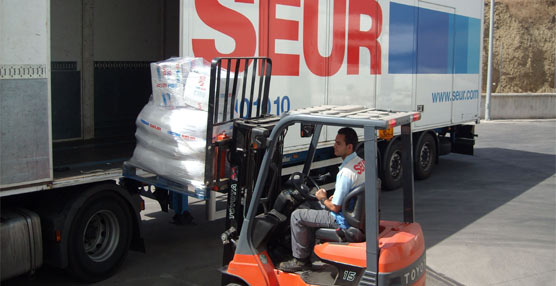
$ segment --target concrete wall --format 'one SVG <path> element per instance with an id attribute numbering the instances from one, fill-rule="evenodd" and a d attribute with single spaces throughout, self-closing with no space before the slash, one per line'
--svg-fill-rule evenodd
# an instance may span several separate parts
<path id="1" fill-rule="evenodd" d="M 536 94 L 492 94 L 490 103 L 491 107 L 490 114 L 491 119 L 539 119 L 556 118 L 556 93 L 538 93 Z M 484 93 L 481 100 L 481 118 L 484 119 L 486 98 Z"/>

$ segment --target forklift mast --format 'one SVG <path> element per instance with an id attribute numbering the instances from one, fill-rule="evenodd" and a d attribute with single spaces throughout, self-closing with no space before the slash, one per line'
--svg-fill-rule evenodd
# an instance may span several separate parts
<path id="1" fill-rule="evenodd" d="M 207 127 L 207 138 L 214 137 L 213 130 L 222 125 L 233 124 L 233 136 L 220 136 L 206 153 L 206 162 L 215 161 L 215 164 L 206 164 L 205 174 L 214 174 L 210 183 L 214 190 L 227 192 L 227 202 L 225 224 L 226 231 L 221 235 L 224 246 L 223 263 L 227 264 L 232 259 L 234 252 L 234 237 L 240 236 L 237 231 L 241 229 L 254 188 L 262 160 L 266 150 L 267 138 L 280 118 L 268 113 L 268 107 L 269 89 L 271 76 L 272 62 L 269 58 L 253 57 L 249 58 L 239 57 L 237 58 L 217 58 L 212 61 L 211 70 L 209 105 L 213 112 L 209 119 Z M 266 196 L 262 201 L 262 206 L 266 211 L 269 206 L 265 202 L 272 201 L 280 189 L 280 175 L 282 162 L 283 142 L 284 136 L 279 136 L 275 153 L 269 167 L 271 171 L 271 179 L 265 184 Z M 255 106 L 247 103 L 257 102 L 262 103 Z M 221 97 L 222 92 L 228 96 Z M 230 170 L 225 170 L 228 165 Z"/>
<path id="2" fill-rule="evenodd" d="M 207 133 L 206 138 L 213 138 L 214 142 L 206 148 L 206 162 L 214 162 L 214 164 L 205 164 L 206 185 L 216 190 L 226 190 L 228 186 L 228 176 L 224 176 L 228 151 L 232 151 L 235 147 L 231 149 L 233 135 L 227 134 L 213 134 L 218 127 L 233 124 L 237 121 L 269 117 L 267 108 L 272 66 L 272 62 L 269 58 L 255 57 L 238 57 L 234 58 L 214 58 L 211 64 L 211 70 L 209 92 L 209 117 L 207 123 Z M 254 100 L 261 103 L 255 108 L 246 102 L 254 102 Z"/>
<path id="3" fill-rule="evenodd" d="M 263 157 L 267 148 L 267 139 L 279 118 L 275 116 L 267 116 L 256 119 L 244 120 L 241 119 L 234 122 L 233 140 L 230 150 L 230 164 L 231 168 L 230 181 L 230 186 L 228 190 L 227 207 L 225 223 L 226 230 L 222 237 L 225 247 L 223 263 L 227 263 L 232 259 L 234 248 L 229 241 L 231 237 L 237 237 L 242 226 L 252 194 L 254 190 L 256 178 L 258 177 Z M 281 188 L 281 173 L 282 157 L 284 136 L 280 136 L 277 140 L 277 148 L 274 150 L 273 155 L 268 167 L 270 179 L 265 182 L 261 203 L 262 211 L 268 211 L 272 206 L 268 203 L 273 201 Z"/>

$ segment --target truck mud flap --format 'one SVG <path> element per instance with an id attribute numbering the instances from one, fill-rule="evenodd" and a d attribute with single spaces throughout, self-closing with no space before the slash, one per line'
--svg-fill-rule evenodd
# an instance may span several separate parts
<path id="1" fill-rule="evenodd" d="M 475 125 L 460 125 L 455 127 L 456 129 L 454 135 L 452 146 L 452 152 L 467 155 L 473 155 L 474 153 L 475 136 L 474 129 Z"/>

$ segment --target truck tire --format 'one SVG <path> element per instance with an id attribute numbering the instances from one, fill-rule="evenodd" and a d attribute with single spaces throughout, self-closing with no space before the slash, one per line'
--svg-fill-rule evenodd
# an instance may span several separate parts
<path id="1" fill-rule="evenodd" d="M 387 190 L 391 190 L 396 189 L 400 187 L 402 183 L 402 179 L 403 171 L 401 157 L 401 144 L 400 140 L 396 140 L 390 144 L 386 149 L 384 158 L 382 161 L 383 166 L 382 171 L 382 185 L 383 189 Z"/>
<path id="2" fill-rule="evenodd" d="M 429 177 L 432 173 L 436 156 L 436 152 L 437 148 L 434 139 L 430 133 L 424 133 L 421 138 L 416 147 L 414 154 L 414 172 L 415 178 L 421 180 Z"/>
<path id="3" fill-rule="evenodd" d="M 104 191 L 93 196 L 87 200 L 74 218 L 70 229 L 68 245 L 68 259 L 69 265 L 68 270 L 71 275 L 84 282 L 95 282 L 103 280 L 112 275 L 122 263 L 128 252 L 132 236 L 132 219 L 126 203 L 118 194 L 112 191 Z"/>

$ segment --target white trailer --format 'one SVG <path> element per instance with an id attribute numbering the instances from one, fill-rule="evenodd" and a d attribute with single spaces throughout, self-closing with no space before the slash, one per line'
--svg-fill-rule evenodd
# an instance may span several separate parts
<path id="1" fill-rule="evenodd" d="M 88 281 L 102 280 L 112 274 L 125 257 L 128 249 L 142 250 L 139 186 L 130 181 L 120 180 L 122 163 L 132 155 L 134 144 L 135 118 L 151 93 L 149 63 L 175 56 L 194 56 L 208 59 L 230 56 L 264 56 L 272 59 L 273 66 L 269 106 L 270 112 L 279 115 L 292 109 L 325 104 L 354 104 L 390 110 L 422 111 L 422 120 L 414 125 L 415 171 L 416 178 L 428 178 L 439 155 L 453 152 L 473 154 L 473 124 L 479 121 L 480 100 L 483 2 L 447 0 L 378 0 L 167 0 L 161 1 L 139 0 L 0 0 L 0 192 L 2 215 L 2 280 L 36 269 L 44 263 L 67 269 L 78 278 Z M 379 168 L 385 187 L 397 188 L 401 177 L 400 149 L 395 130 L 381 135 Z M 304 156 L 301 146 L 309 142 L 286 140 L 285 172 L 293 172 Z M 180 212 L 188 202 L 179 197 L 167 196 L 159 200 L 164 209 L 169 205 Z M 315 156 L 313 167 L 327 167 L 337 162 L 325 149 Z M 328 129 L 321 132 L 321 141 L 332 142 L 337 130 Z M 244 104 L 258 105 L 247 100 Z"/>
<path id="2" fill-rule="evenodd" d="M 430 1 L 410 0 L 341 0 L 333 1 L 303 0 L 274 0 L 270 1 L 238 0 L 234 1 L 198 0 L 181 2 L 180 50 L 181 55 L 203 57 L 208 60 L 223 56 L 266 56 L 273 60 L 272 82 L 268 107 L 271 113 L 279 115 L 291 109 L 327 104 L 353 104 L 395 111 L 420 111 L 424 117 L 414 125 L 415 159 L 415 173 L 417 180 L 429 177 L 439 155 L 451 152 L 472 154 L 474 141 L 473 124 L 479 121 L 480 105 L 483 1 L 434 0 Z M 401 185 L 401 170 L 399 140 L 385 135 L 379 145 L 380 174 L 385 188 L 394 189 Z M 307 141 L 295 141 L 296 135 L 286 139 L 285 162 L 289 164 L 305 157 L 297 153 Z M 328 128 L 321 136 L 321 141 L 333 141 L 337 130 Z M 321 161 L 328 157 L 323 154 Z"/>

